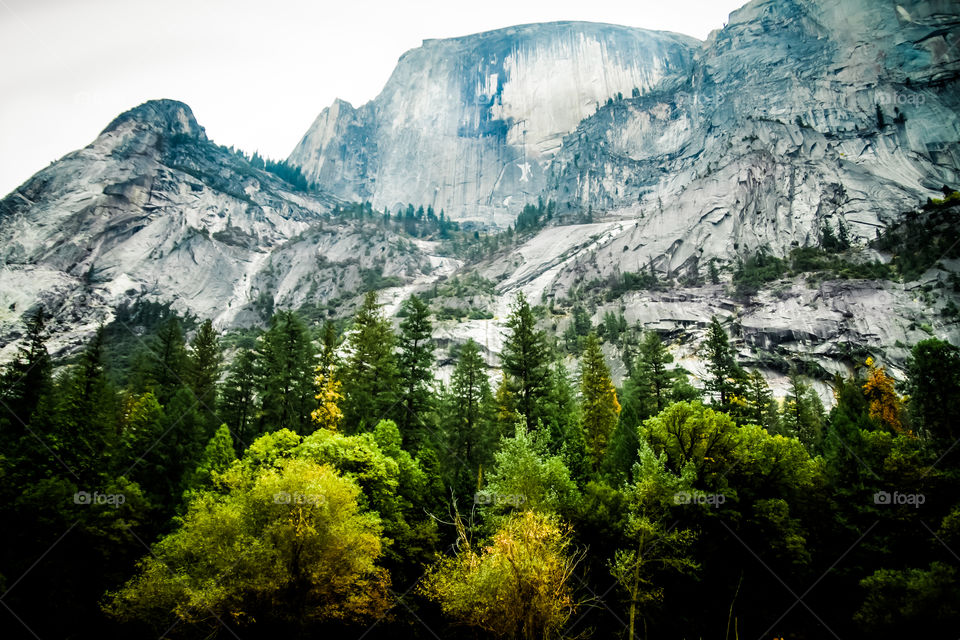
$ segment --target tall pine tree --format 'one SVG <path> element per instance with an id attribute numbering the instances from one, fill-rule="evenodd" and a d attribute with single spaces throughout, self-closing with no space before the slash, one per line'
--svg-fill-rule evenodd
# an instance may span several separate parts
<path id="1" fill-rule="evenodd" d="M 598 470 L 618 420 L 621 409 L 599 341 L 595 334 L 589 334 L 586 339 L 580 367 L 580 387 L 582 402 L 582 421 L 587 453 L 594 471 Z"/>
<path id="2" fill-rule="evenodd" d="M 549 392 L 550 374 L 550 354 L 545 333 L 537 329 L 535 316 L 522 291 L 517 296 L 507 323 L 509 331 L 501 356 L 502 367 L 510 389 L 516 397 L 516 407 L 520 414 L 525 417 L 528 425 L 533 430 L 545 416 L 544 401 Z"/>
<path id="3" fill-rule="evenodd" d="M 347 340 L 346 356 L 341 375 L 343 400 L 344 428 L 348 434 L 371 430 L 382 419 L 390 419 L 398 414 L 398 369 L 394 348 L 396 339 L 389 321 L 383 315 L 374 292 L 368 292 L 355 318 Z"/>
<path id="4" fill-rule="evenodd" d="M 187 361 L 188 382 L 199 404 L 199 409 L 204 422 L 210 430 L 214 428 L 221 423 L 217 415 L 217 385 L 220 377 L 222 361 L 222 354 L 217 334 L 214 329 L 210 320 L 206 320 L 201 325 L 192 342 Z"/>
<path id="5" fill-rule="evenodd" d="M 444 474 L 459 496 L 476 489 L 483 470 L 489 466 L 498 437 L 495 419 L 495 407 L 485 363 L 480 353 L 480 346 L 471 339 L 464 344 L 452 375 L 443 417 L 445 446 L 438 449 L 443 455 Z"/>
<path id="6" fill-rule="evenodd" d="M 261 431 L 271 431 L 288 428 L 302 434 L 312 431 L 310 414 L 315 407 L 314 384 L 315 363 L 313 343 L 305 326 L 294 311 L 280 311 L 272 317 L 270 329 L 262 336 L 259 348 L 260 389 L 261 411 Z"/>
<path id="7" fill-rule="evenodd" d="M 716 317 L 712 317 L 703 349 L 708 377 L 706 381 L 706 391 L 714 394 L 714 404 L 719 410 L 738 417 L 742 406 L 743 386 L 747 376 L 736 360 L 735 353 L 722 326 Z"/>
<path id="8" fill-rule="evenodd" d="M 433 382 L 434 346 L 429 308 L 419 297 L 413 295 L 401 305 L 405 316 L 399 327 L 400 331 L 398 340 L 399 350 L 397 359 L 401 389 L 403 410 L 397 413 L 397 422 L 407 449 L 413 451 L 417 450 L 427 437 L 428 433 L 424 423 L 432 406 L 433 396 Z"/>

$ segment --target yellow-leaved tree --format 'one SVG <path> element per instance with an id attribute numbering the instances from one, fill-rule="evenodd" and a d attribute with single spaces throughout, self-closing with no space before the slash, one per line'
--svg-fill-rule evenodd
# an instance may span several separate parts
<path id="1" fill-rule="evenodd" d="M 336 377 L 332 366 L 325 367 L 321 364 L 317 369 L 315 377 L 315 384 L 317 391 L 315 397 L 318 402 L 317 408 L 312 411 L 311 417 L 315 427 L 337 432 L 344 413 L 339 406 L 343 398 L 341 392 L 341 383 Z"/>
<path id="2" fill-rule="evenodd" d="M 873 358 L 868 358 L 866 362 L 869 370 L 866 382 L 863 386 L 864 394 L 869 402 L 869 413 L 870 417 L 889 427 L 896 433 L 913 436 L 912 431 L 903 425 L 901 418 L 902 410 L 902 402 L 894 387 L 894 380 L 886 371 L 885 367 L 875 364 Z"/>
<path id="3" fill-rule="evenodd" d="M 457 556 L 441 558 L 427 574 L 420 588 L 425 596 L 439 603 L 444 614 L 459 624 L 482 630 L 496 638 L 534 640 L 548 640 L 559 637 L 567 623 L 580 606 L 570 582 L 573 572 L 583 555 L 572 550 L 570 529 L 555 517 L 528 510 L 512 514 L 494 535 L 488 546 L 477 551 L 472 548 L 461 525 L 460 551 Z"/>

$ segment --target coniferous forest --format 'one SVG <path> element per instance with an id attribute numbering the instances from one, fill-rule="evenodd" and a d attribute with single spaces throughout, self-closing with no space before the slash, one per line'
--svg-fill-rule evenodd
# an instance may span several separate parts
<path id="1" fill-rule="evenodd" d="M 643 332 L 625 358 L 628 374 L 617 388 L 601 335 L 590 324 L 563 349 L 548 335 L 522 294 L 513 302 L 499 362 L 491 363 L 473 340 L 446 356 L 433 338 L 430 307 L 415 295 L 404 302 L 397 327 L 386 317 L 371 291 L 348 325 L 308 324 L 294 312 L 278 312 L 259 336 L 220 336 L 211 324 L 147 306 L 100 329 L 73 361 L 54 362 L 47 351 L 44 313 L 34 313 L 18 355 L 2 372 L 0 439 L 0 575 L 3 637 L 80 638 L 752 638 L 953 637 L 960 625 L 956 547 L 960 549 L 960 437 L 955 414 L 960 406 L 960 349 L 933 337 L 913 345 L 905 382 L 895 382 L 882 363 L 865 356 L 850 376 L 834 378 L 829 412 L 802 371 L 791 370 L 786 398 L 775 398 L 763 376 L 739 364 L 728 328 L 714 318 L 701 351 L 709 372 L 700 381 L 688 377 L 657 332 Z M 440 355 L 453 370 L 443 383 L 435 367 Z"/>

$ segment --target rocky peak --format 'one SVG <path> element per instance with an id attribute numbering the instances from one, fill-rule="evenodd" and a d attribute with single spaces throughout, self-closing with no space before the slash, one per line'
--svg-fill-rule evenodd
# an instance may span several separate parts
<path id="1" fill-rule="evenodd" d="M 198 124 L 190 107 L 183 102 L 167 99 L 160 99 L 148 101 L 123 113 L 113 120 L 102 132 L 101 136 L 123 129 L 127 125 L 132 124 L 139 128 L 145 128 L 163 136 L 185 136 L 201 140 L 206 140 L 204 129 Z"/>

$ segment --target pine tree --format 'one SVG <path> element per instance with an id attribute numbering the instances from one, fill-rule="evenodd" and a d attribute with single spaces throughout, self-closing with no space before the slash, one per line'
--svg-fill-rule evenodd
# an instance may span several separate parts
<path id="1" fill-rule="evenodd" d="M 176 316 L 171 314 L 167 320 L 161 325 L 151 347 L 148 356 L 146 378 L 148 389 L 152 390 L 161 404 L 165 405 L 182 385 L 186 374 L 187 356 L 186 347 L 180 323 Z"/>
<path id="2" fill-rule="evenodd" d="M 46 336 L 45 315 L 42 306 L 38 308 L 27 320 L 26 333 L 18 349 L 18 353 L 0 378 L 0 441 L 10 447 L 20 438 L 27 434 L 26 428 L 41 398 L 50 391 L 52 384 L 52 363 L 45 345 Z"/>
<path id="3" fill-rule="evenodd" d="M 349 434 L 372 429 L 381 419 L 389 419 L 398 413 L 397 408 L 398 371 L 394 347 L 396 340 L 389 322 L 383 315 L 374 292 L 368 292 L 361 307 L 355 317 L 347 341 L 347 356 L 342 375 L 343 410 L 345 431 Z"/>
<path id="4" fill-rule="evenodd" d="M 796 367 L 791 367 L 788 379 L 789 383 L 788 392 L 784 399 L 782 407 L 781 420 L 782 427 L 786 435 L 791 435 L 800 439 L 812 454 L 821 452 L 823 443 L 824 417 L 823 407 L 815 390 L 803 381 Z"/>
<path id="5" fill-rule="evenodd" d="M 772 434 L 780 434 L 779 413 L 770 388 L 763 375 L 757 369 L 753 369 L 748 375 L 746 392 L 747 411 L 748 415 L 747 420 L 752 423 L 763 427 Z"/>
<path id="6" fill-rule="evenodd" d="M 716 317 L 712 317 L 703 349 L 706 360 L 706 368 L 709 376 L 706 382 L 706 391 L 714 393 L 714 403 L 719 410 L 731 414 L 740 414 L 739 406 L 736 400 L 743 395 L 742 386 L 746 376 L 736 360 L 734 351 L 730 344 L 726 333 Z"/>
<path id="7" fill-rule="evenodd" d="M 318 368 L 323 371 L 334 371 L 340 364 L 337 354 L 337 336 L 334 324 L 330 321 L 326 321 L 323 327 Z"/>
<path id="8" fill-rule="evenodd" d="M 226 424 L 222 424 L 207 443 L 196 467 L 185 482 L 187 492 L 196 491 L 210 486 L 213 480 L 213 473 L 223 473 L 236 459 L 234 444 L 229 429 Z"/>
<path id="9" fill-rule="evenodd" d="M 313 345 L 306 328 L 298 316 L 293 311 L 280 311 L 272 317 L 270 329 L 262 336 L 259 349 L 261 415 L 260 419 L 262 432 L 288 428 L 301 434 L 311 431 L 310 414 L 315 407 L 313 382 L 315 365 Z"/>
<path id="10" fill-rule="evenodd" d="M 507 323 L 509 331 L 501 357 L 503 370 L 510 386 L 510 390 L 516 395 L 517 411 L 526 418 L 529 428 L 535 428 L 544 416 L 543 402 L 549 392 L 550 356 L 545 334 L 542 330 L 538 330 L 533 312 L 522 291 L 517 297 Z"/>
<path id="11" fill-rule="evenodd" d="M 220 377 L 222 361 L 222 355 L 218 337 L 210 320 L 206 320 L 201 325 L 191 345 L 187 362 L 188 381 L 194 394 L 197 399 L 204 422 L 211 429 L 220 421 L 216 413 L 217 401 L 217 385 Z"/>
<path id="12" fill-rule="evenodd" d="M 950 447 L 960 436 L 955 408 L 960 407 L 960 348 L 934 337 L 920 342 L 913 347 L 908 365 L 908 391 L 910 398 L 910 411 L 919 434 L 935 441 L 943 447 Z"/>
<path id="13" fill-rule="evenodd" d="M 444 434 L 447 446 L 441 449 L 448 455 L 444 461 L 445 473 L 460 495 L 476 487 L 483 469 L 489 466 L 498 436 L 495 421 L 494 401 L 479 345 L 471 339 L 464 344 L 452 375 L 446 402 L 447 410 L 444 416 Z"/>
<path id="14" fill-rule="evenodd" d="M 58 397 L 55 450 L 73 472 L 86 482 L 91 482 L 108 466 L 109 456 L 115 445 L 115 428 L 117 413 L 117 395 L 105 371 L 103 360 L 103 349 L 104 333 L 101 325 L 85 349 L 75 369 L 65 380 L 64 387 L 57 391 Z"/>
<path id="15" fill-rule="evenodd" d="M 249 350 L 241 350 L 234 358 L 223 386 L 219 414 L 230 427 L 237 438 L 236 444 L 239 453 L 249 445 L 255 437 L 254 428 L 258 418 L 257 414 L 256 391 L 258 382 L 255 353 Z"/>
<path id="16" fill-rule="evenodd" d="M 550 452 L 555 454 L 561 452 L 564 445 L 577 436 L 577 431 L 580 430 L 581 414 L 574 382 L 562 360 L 558 358 L 550 369 L 550 378 L 548 388 L 548 393 L 544 401 L 544 425 L 548 431 L 548 441 L 550 445 Z"/>
<path id="17" fill-rule="evenodd" d="M 582 421 L 587 453 L 594 470 L 598 469 L 618 420 L 621 409 L 599 341 L 595 334 L 589 334 L 586 340 L 580 367 L 580 386 L 583 414 Z"/>
<path id="18" fill-rule="evenodd" d="M 429 308 L 419 297 L 413 295 L 403 303 L 402 309 L 407 313 L 400 325 L 399 350 L 397 361 L 402 389 L 402 403 L 404 410 L 398 413 L 398 425 L 403 435 L 405 446 L 410 450 L 416 450 L 424 440 L 426 436 L 423 423 L 431 407 L 433 395 L 431 389 L 433 382 L 434 347 Z"/>
<path id="19" fill-rule="evenodd" d="M 673 362 L 673 357 L 665 348 L 657 332 L 649 331 L 645 336 L 640 345 L 637 364 L 650 387 L 650 391 L 654 404 L 655 413 L 659 413 L 668 405 L 670 400 L 669 396 L 675 377 L 674 372 L 666 367 Z"/>

